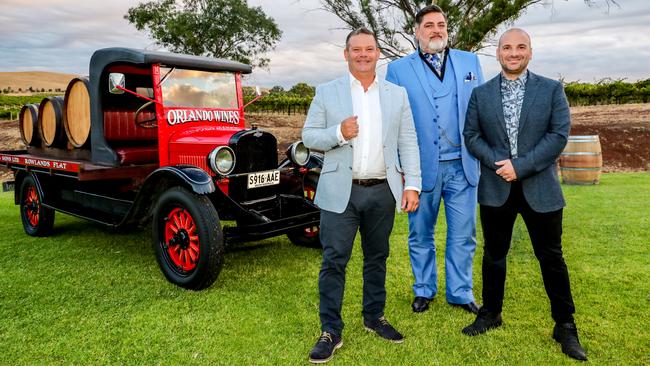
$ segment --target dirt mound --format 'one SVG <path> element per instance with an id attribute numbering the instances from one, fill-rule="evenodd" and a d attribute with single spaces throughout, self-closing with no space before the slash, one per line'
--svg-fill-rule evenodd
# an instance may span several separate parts
<path id="1" fill-rule="evenodd" d="M 603 171 L 650 171 L 650 103 L 648 104 L 637 104 L 573 107 L 571 111 L 572 117 L 571 135 L 599 135 L 603 156 Z"/>

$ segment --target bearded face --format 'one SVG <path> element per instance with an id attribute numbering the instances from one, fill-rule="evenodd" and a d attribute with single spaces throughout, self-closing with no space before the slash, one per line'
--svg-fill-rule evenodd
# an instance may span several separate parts
<path id="1" fill-rule="evenodd" d="M 415 35 L 421 50 L 426 53 L 437 53 L 447 47 L 448 43 L 447 23 L 443 14 L 435 12 L 431 12 L 424 15 L 421 22 L 416 28 Z"/>

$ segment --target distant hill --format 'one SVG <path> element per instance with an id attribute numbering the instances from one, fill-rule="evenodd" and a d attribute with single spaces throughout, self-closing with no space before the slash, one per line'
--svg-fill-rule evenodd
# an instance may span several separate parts
<path id="1" fill-rule="evenodd" d="M 59 89 L 64 92 L 71 79 L 80 75 L 37 71 L 31 72 L 0 72 L 0 91 L 10 86 L 15 94 L 20 89 L 24 92 L 28 90 L 31 87 L 36 90 L 46 89 L 44 90 L 46 91 Z"/>

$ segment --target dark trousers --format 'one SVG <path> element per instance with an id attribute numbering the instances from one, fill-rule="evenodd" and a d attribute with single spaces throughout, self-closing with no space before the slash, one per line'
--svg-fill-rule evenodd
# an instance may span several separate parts
<path id="1" fill-rule="evenodd" d="M 485 245 L 482 265 L 484 306 L 486 310 L 497 313 L 502 311 L 506 273 L 506 257 L 510 246 L 513 229 L 517 214 L 521 214 L 529 234 L 535 254 L 539 262 L 546 292 L 550 301 L 552 316 L 555 321 L 560 323 L 573 322 L 574 305 L 571 293 L 568 271 L 562 253 L 561 239 L 562 229 L 562 210 L 545 213 L 534 212 L 525 200 L 520 182 L 514 182 L 511 187 L 510 196 L 502 207 L 480 206 L 480 213 Z"/>
<path id="2" fill-rule="evenodd" d="M 319 276 L 320 310 L 321 330 L 341 335 L 344 325 L 341 317 L 341 313 L 345 282 L 346 266 L 350 258 L 357 230 L 360 232 L 363 255 L 363 318 L 373 321 L 383 315 L 386 296 L 385 286 L 386 268 L 386 260 L 389 254 L 389 237 L 393 226 L 395 214 L 395 202 L 387 182 L 368 187 L 353 185 L 350 200 L 344 212 L 340 214 L 322 210 L 320 224 L 320 237 L 323 248 L 323 260 Z"/>

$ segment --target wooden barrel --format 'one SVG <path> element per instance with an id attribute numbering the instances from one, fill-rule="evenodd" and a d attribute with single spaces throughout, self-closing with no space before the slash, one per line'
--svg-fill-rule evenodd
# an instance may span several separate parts
<path id="1" fill-rule="evenodd" d="M 39 106 L 38 117 L 38 125 L 41 139 L 46 146 L 51 147 L 59 147 L 65 145 L 65 133 L 63 125 L 62 112 L 63 102 L 63 98 L 59 96 L 47 97 L 42 100 Z"/>
<path id="2" fill-rule="evenodd" d="M 63 120 L 65 132 L 71 145 L 78 148 L 84 146 L 89 140 L 91 124 L 90 111 L 89 81 L 87 77 L 79 77 L 71 80 L 66 90 L 63 108 Z"/>
<path id="3" fill-rule="evenodd" d="M 27 104 L 22 107 L 19 116 L 19 122 L 21 138 L 24 143 L 28 146 L 35 146 L 40 145 L 40 137 L 38 133 L 38 114 L 39 104 Z"/>
<path id="4" fill-rule="evenodd" d="M 563 182 L 566 184 L 587 185 L 599 184 L 602 166 L 602 156 L 601 147 L 598 134 L 589 136 L 569 136 L 568 142 L 560 157 L 560 168 Z"/>

